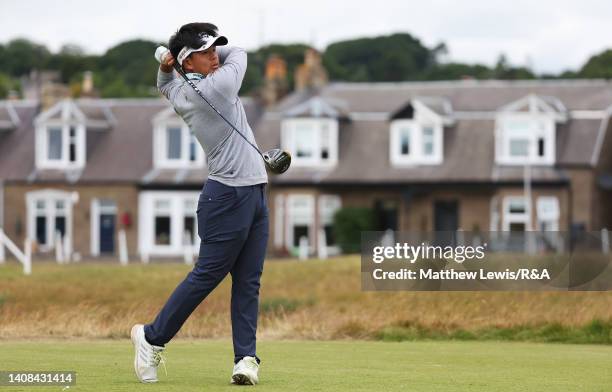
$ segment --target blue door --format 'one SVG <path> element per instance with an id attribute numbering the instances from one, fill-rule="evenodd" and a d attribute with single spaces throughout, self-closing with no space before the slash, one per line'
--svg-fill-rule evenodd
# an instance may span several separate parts
<path id="1" fill-rule="evenodd" d="M 100 253 L 114 253 L 115 249 L 115 214 L 100 214 Z"/>

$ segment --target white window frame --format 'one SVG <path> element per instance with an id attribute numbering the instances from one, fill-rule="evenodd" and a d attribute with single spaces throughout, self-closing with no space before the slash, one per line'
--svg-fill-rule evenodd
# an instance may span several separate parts
<path id="1" fill-rule="evenodd" d="M 305 225 L 308 227 L 308 241 L 309 253 L 314 252 L 315 226 L 315 195 L 311 194 L 291 194 L 287 196 L 287 209 L 286 213 L 287 223 L 285 229 L 285 246 L 288 251 L 298 254 L 299 248 L 293 245 L 294 239 L 293 229 L 296 224 Z M 295 204 L 299 202 L 304 203 L 306 207 L 303 216 L 296 216 Z M 303 220 L 306 222 L 301 222 Z"/>
<path id="2" fill-rule="evenodd" d="M 505 196 L 503 199 L 503 231 L 510 231 L 511 224 L 516 223 L 523 223 L 526 231 L 529 229 L 529 215 L 530 213 L 529 208 L 529 204 L 524 196 Z M 513 202 L 520 202 L 524 204 L 524 208 L 525 212 L 521 213 L 514 213 L 510 212 L 510 208 Z"/>
<path id="3" fill-rule="evenodd" d="M 205 164 L 205 157 L 204 151 L 194 135 L 184 121 L 177 119 L 158 121 L 154 127 L 154 141 L 153 145 L 154 167 L 164 169 L 204 168 Z M 178 159 L 169 159 L 167 155 L 168 147 L 168 135 L 167 130 L 170 128 L 181 128 L 181 157 Z M 195 142 L 195 161 L 190 161 L 190 144 Z"/>
<path id="4" fill-rule="evenodd" d="M 325 226 L 329 224 L 333 225 L 333 217 L 336 212 L 342 207 L 342 201 L 339 195 L 324 194 L 319 196 L 318 201 L 318 208 L 319 218 L 318 222 L 319 226 L 319 230 L 324 230 Z M 337 245 L 328 246 L 325 244 L 328 255 L 335 255 L 340 254 L 341 248 Z M 329 209 L 330 204 L 334 206 Z M 320 243 L 319 246 L 323 246 Z"/>
<path id="5" fill-rule="evenodd" d="M 392 121 L 390 125 L 390 138 L 389 153 L 391 164 L 395 166 L 416 165 L 435 165 L 443 163 L 443 124 L 442 119 L 429 113 L 421 107 L 422 105 L 415 103 L 414 108 L 415 115 L 413 119 L 397 119 Z M 433 151 L 431 155 L 426 155 L 424 145 L 425 141 L 424 134 L 425 127 L 433 130 L 432 140 L 433 144 Z M 410 149 L 408 154 L 402 154 L 401 147 L 402 133 L 409 132 Z"/>
<path id="6" fill-rule="evenodd" d="M 197 255 L 199 251 L 200 240 L 197 234 L 197 228 L 198 222 L 195 208 L 193 211 L 185 211 L 185 201 L 188 200 L 197 208 L 200 193 L 196 191 L 144 191 L 139 194 L 139 251 L 141 255 L 152 256 L 182 256 L 185 254 L 184 250 L 184 216 L 193 214 L 195 220 L 193 249 L 193 254 Z M 155 201 L 169 201 L 170 229 L 170 243 L 167 245 L 159 245 L 155 243 Z"/>
<path id="7" fill-rule="evenodd" d="M 67 247 L 66 252 L 70 255 L 72 248 L 73 224 L 73 205 L 78 199 L 78 193 L 48 189 L 33 191 L 26 193 L 27 219 L 27 237 L 34 242 L 37 242 L 36 233 L 36 219 L 38 215 L 37 203 L 42 200 L 45 204 L 44 215 L 46 219 L 46 244 L 38 244 L 41 251 L 45 252 L 54 249 L 56 240 L 55 226 L 56 210 L 56 202 L 60 201 L 64 203 L 65 233 L 64 243 Z"/>
<path id="8" fill-rule="evenodd" d="M 35 135 L 35 164 L 38 169 L 49 169 L 68 170 L 81 169 L 85 167 L 86 161 L 86 117 L 72 101 L 68 100 L 63 100 L 51 108 L 37 116 L 34 122 L 36 126 Z M 62 133 L 61 141 L 62 150 L 60 159 L 49 159 L 48 155 L 49 141 L 48 135 L 50 128 L 60 128 Z M 74 162 L 70 161 L 69 147 L 71 142 L 70 131 L 71 126 L 75 128 L 75 143 L 76 153 Z"/>
<path id="9" fill-rule="evenodd" d="M 36 166 L 40 169 L 56 169 L 63 170 L 84 168 L 86 160 L 86 129 L 85 124 L 76 122 L 64 122 L 60 120 L 49 120 L 38 125 L 36 129 Z M 62 148 L 60 159 L 49 159 L 48 153 L 49 143 L 49 129 L 58 128 L 61 130 Z M 75 127 L 75 143 L 76 153 L 74 162 L 70 162 L 70 154 L 69 147 L 71 143 L 70 129 Z"/>
<path id="10" fill-rule="evenodd" d="M 510 113 L 506 114 L 501 114 L 497 116 L 495 129 L 496 145 L 495 155 L 497 164 L 508 165 L 523 165 L 527 164 L 548 165 L 554 165 L 556 152 L 556 143 L 555 120 L 553 116 L 545 114 L 521 113 Z M 528 151 L 527 156 L 512 156 L 510 153 L 510 142 L 514 139 L 524 139 L 528 140 Z M 515 121 L 523 121 L 528 123 L 528 127 L 523 130 L 511 130 L 507 129 L 506 124 Z M 538 140 L 541 136 L 544 140 L 544 156 L 538 156 Z M 544 129 L 539 129 L 539 124 L 544 124 Z"/>
<path id="11" fill-rule="evenodd" d="M 314 167 L 327 168 L 337 166 L 338 158 L 338 122 L 336 119 L 324 118 L 294 118 L 283 120 L 281 126 L 281 140 L 282 148 L 290 152 L 292 156 L 292 167 Z M 297 141 L 295 134 L 299 127 L 305 127 L 309 127 L 312 133 L 312 137 L 313 157 L 297 157 Z M 327 159 L 321 158 L 323 142 L 323 126 L 327 126 L 328 133 L 326 141 L 329 149 Z"/>

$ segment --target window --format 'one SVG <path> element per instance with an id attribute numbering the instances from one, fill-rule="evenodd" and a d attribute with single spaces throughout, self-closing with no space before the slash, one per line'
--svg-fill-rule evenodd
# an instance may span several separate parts
<path id="1" fill-rule="evenodd" d="M 204 152 L 196 138 L 191 132 L 187 125 L 180 121 L 174 119 L 171 121 L 164 121 L 157 124 L 155 131 L 154 156 L 154 163 L 157 168 L 179 169 L 184 168 L 198 168 L 204 166 Z"/>
<path id="2" fill-rule="evenodd" d="M 169 160 L 180 160 L 182 155 L 181 153 L 182 141 L 181 143 L 182 130 L 181 128 L 173 127 L 169 127 L 166 129 L 167 133 L 167 153 L 166 158 Z"/>
<path id="3" fill-rule="evenodd" d="M 48 130 L 48 160 L 58 161 L 62 159 L 62 129 L 57 127 L 49 127 Z"/>
<path id="4" fill-rule="evenodd" d="M 171 219 L 170 214 L 170 204 L 169 200 L 156 200 L 154 204 L 154 215 L 155 239 L 154 241 L 155 245 L 170 245 L 170 239 L 171 231 L 170 223 Z"/>
<path id="5" fill-rule="evenodd" d="M 526 231 L 529 225 L 529 208 L 528 204 L 523 196 L 506 196 L 503 201 L 503 225 L 504 231 Z"/>
<path id="6" fill-rule="evenodd" d="M 69 162 L 73 163 L 76 162 L 77 158 L 77 142 L 76 129 L 74 126 L 70 126 L 69 131 L 69 154 L 68 158 Z"/>
<path id="7" fill-rule="evenodd" d="M 39 191 L 33 191 L 26 194 L 26 199 L 28 219 L 28 237 L 37 243 L 41 251 L 47 251 L 53 249 L 57 241 L 67 239 L 69 248 L 71 243 L 71 219 L 73 195 L 67 192 L 51 190 L 43 190 Z"/>
<path id="8" fill-rule="evenodd" d="M 538 225 L 538 230 L 543 231 L 557 231 L 559 226 L 559 221 L 560 211 L 558 198 L 553 196 L 544 196 L 542 197 L 538 197 L 536 204 L 536 208 Z"/>
<path id="9" fill-rule="evenodd" d="M 333 119 L 296 118 L 285 120 L 282 125 L 282 147 L 292 154 L 292 166 L 317 166 L 329 167 L 337 164 L 338 154 L 338 125 L 337 120 Z"/>
<path id="10" fill-rule="evenodd" d="M 312 229 L 314 222 L 314 195 L 303 195 L 295 194 L 287 196 L 288 211 L 287 212 L 288 223 L 286 229 L 287 231 L 285 236 L 287 249 L 297 253 L 301 238 L 304 237 L 308 240 L 309 249 L 313 250 L 314 240 Z"/>
<path id="11" fill-rule="evenodd" d="M 333 230 L 333 220 L 334 214 L 341 208 L 341 197 L 334 195 L 321 195 L 319 198 L 319 223 L 325 234 L 325 246 L 334 253 L 339 253 L 339 248 L 336 247 L 336 242 Z"/>
<path id="12" fill-rule="evenodd" d="M 36 159 L 37 167 L 43 169 L 65 169 L 82 168 L 85 164 L 85 126 L 82 124 L 65 124 L 55 121 L 51 121 L 41 125 L 37 129 L 37 148 Z"/>
<path id="13" fill-rule="evenodd" d="M 442 138 L 443 133 L 441 123 L 427 120 L 399 119 L 393 121 L 391 125 L 390 152 L 391 162 L 396 165 L 409 164 L 407 165 L 420 164 L 437 164 L 441 163 L 443 159 Z"/>
<path id="14" fill-rule="evenodd" d="M 423 155 L 426 156 L 432 156 L 434 153 L 434 128 L 430 126 L 425 126 L 427 127 L 423 127 Z"/>
<path id="15" fill-rule="evenodd" d="M 502 164 L 515 164 L 519 165 L 530 164 L 554 164 L 555 127 L 553 119 L 543 115 L 521 114 L 514 113 L 510 115 L 504 114 L 498 118 L 496 128 L 496 162 Z"/>
<path id="16" fill-rule="evenodd" d="M 197 221 L 196 210 L 199 196 L 199 192 L 159 191 L 146 191 L 140 193 L 139 202 L 139 251 L 145 255 L 174 256 L 180 256 L 184 255 L 186 247 L 192 247 L 195 255 L 199 248 L 199 239 L 197 231 Z"/>

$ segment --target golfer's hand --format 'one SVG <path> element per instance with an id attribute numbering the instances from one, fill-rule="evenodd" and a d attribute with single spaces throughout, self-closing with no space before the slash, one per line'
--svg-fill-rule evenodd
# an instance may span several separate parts
<path id="1" fill-rule="evenodd" d="M 160 64 L 160 68 L 163 72 L 168 73 L 172 72 L 174 63 L 175 63 L 175 60 L 171 53 L 170 54 L 169 50 L 162 60 Z"/>

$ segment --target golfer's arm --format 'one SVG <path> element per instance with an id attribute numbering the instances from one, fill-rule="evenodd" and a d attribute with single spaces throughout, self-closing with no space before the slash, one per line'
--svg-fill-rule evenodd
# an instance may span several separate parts
<path id="1" fill-rule="evenodd" d="M 172 102 L 172 98 L 174 97 L 177 87 L 175 83 L 171 83 L 175 80 L 174 76 L 173 71 L 168 72 L 164 72 L 161 68 L 158 70 L 157 81 L 157 88 L 166 98 Z"/>
<path id="2" fill-rule="evenodd" d="M 220 64 L 223 65 L 232 48 L 233 47 L 223 46 L 217 46 L 216 49 L 217 54 L 219 58 Z"/>
<path id="3" fill-rule="evenodd" d="M 241 86 L 247 67 L 247 54 L 244 49 L 237 47 L 218 47 L 218 54 L 222 66 L 211 74 L 215 89 L 222 93 L 226 98 L 231 100 L 237 96 Z"/>

